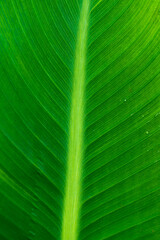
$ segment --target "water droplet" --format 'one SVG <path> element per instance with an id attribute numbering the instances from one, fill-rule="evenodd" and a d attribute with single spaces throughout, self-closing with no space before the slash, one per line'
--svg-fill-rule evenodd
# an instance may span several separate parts
<path id="1" fill-rule="evenodd" d="M 148 130 L 147 132 L 146 130 L 146 134 L 149 134 Z"/>
<path id="2" fill-rule="evenodd" d="M 128 99 L 124 99 L 124 102 L 128 101 L 126 100 Z"/>

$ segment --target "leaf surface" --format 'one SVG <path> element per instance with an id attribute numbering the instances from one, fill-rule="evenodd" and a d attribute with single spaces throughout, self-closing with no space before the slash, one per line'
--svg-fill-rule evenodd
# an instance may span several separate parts
<path id="1" fill-rule="evenodd" d="M 160 17 L 159 13 L 160 5 L 159 0 L 46 0 L 7 0 L 0 2 L 0 152 L 0 240 L 7 240 L 59 240 L 158 240 L 160 236 L 160 206 L 159 202 L 160 192 L 160 183 L 159 179 L 160 169 L 159 157 L 160 151 L 160 48 Z"/>

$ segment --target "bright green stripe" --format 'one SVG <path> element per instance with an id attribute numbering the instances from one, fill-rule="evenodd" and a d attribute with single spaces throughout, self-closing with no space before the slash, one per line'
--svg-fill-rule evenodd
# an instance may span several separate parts
<path id="1" fill-rule="evenodd" d="M 81 169 L 83 153 L 83 132 L 84 110 L 84 100 L 85 78 L 86 50 L 87 40 L 88 23 L 89 13 L 89 0 L 84 0 L 82 6 L 79 23 L 75 56 L 75 62 L 73 84 L 72 105 L 71 110 L 70 131 L 69 140 L 68 163 L 66 185 L 66 189 L 64 203 L 64 208 L 62 228 L 62 240 L 76 240 L 78 235 L 78 227 L 80 204 L 81 178 Z"/>

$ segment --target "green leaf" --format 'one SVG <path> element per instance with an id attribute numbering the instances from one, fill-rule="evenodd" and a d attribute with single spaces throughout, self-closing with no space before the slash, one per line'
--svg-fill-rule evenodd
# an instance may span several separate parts
<path id="1" fill-rule="evenodd" d="M 0 2 L 0 154 L 0 240 L 123 240 L 158 240 L 160 236 L 160 205 L 159 201 L 160 193 L 160 83 L 160 34 L 160 2 L 155 0 L 39 0 L 8 0 Z"/>

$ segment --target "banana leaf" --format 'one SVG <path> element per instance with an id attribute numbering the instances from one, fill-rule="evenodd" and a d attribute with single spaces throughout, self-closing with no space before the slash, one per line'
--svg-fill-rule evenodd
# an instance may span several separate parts
<path id="1" fill-rule="evenodd" d="M 0 0 L 0 7 L 0 240 L 160 240 L 160 54 L 160 0 L 154 0 Z"/>

